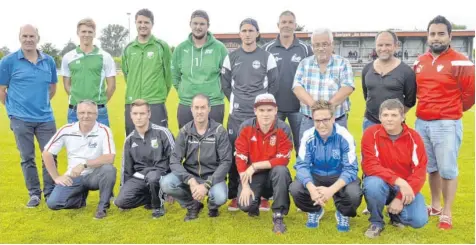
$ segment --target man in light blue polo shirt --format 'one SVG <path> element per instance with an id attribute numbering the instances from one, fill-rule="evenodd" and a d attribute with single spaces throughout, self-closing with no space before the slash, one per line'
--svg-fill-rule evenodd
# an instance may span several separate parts
<path id="1" fill-rule="evenodd" d="M 3 58 L 0 64 L 0 102 L 6 106 L 7 113 L 10 119 L 10 126 L 15 136 L 17 147 L 20 150 L 22 170 L 30 198 L 26 206 L 32 208 L 39 205 L 41 197 L 41 191 L 35 159 L 34 139 L 35 135 L 42 150 L 56 131 L 56 126 L 50 102 L 55 93 L 57 80 L 56 66 L 53 58 L 37 50 L 37 45 L 40 39 L 37 28 L 30 25 L 26 25 L 20 28 L 19 40 L 21 44 L 21 49 Z M 43 175 L 44 189 L 43 189 L 45 200 L 50 195 L 54 187 L 54 183 L 43 164 Z"/>

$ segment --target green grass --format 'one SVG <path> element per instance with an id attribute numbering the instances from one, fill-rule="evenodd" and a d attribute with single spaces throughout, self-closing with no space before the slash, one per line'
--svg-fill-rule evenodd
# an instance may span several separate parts
<path id="1" fill-rule="evenodd" d="M 129 211 L 120 211 L 115 207 L 111 208 L 106 219 L 94 221 L 93 217 L 98 200 L 98 192 L 90 192 L 87 208 L 79 210 L 50 211 L 43 202 L 37 209 L 29 209 L 25 207 L 28 197 L 21 171 L 19 155 L 4 107 L 0 106 L 0 151 L 0 243 L 469 243 L 474 244 L 474 135 L 474 109 L 464 115 L 464 139 L 459 156 L 460 180 L 453 211 L 454 230 L 448 231 L 441 231 L 436 228 L 437 220 L 434 216 L 424 228 L 416 230 L 409 228 L 400 231 L 388 225 L 380 238 L 373 240 L 366 239 L 363 234 L 368 225 L 367 216 L 359 216 L 351 220 L 351 232 L 343 234 L 336 231 L 333 205 L 328 205 L 320 229 L 307 229 L 304 225 L 307 217 L 305 213 L 297 212 L 293 203 L 289 215 L 284 219 L 289 231 L 285 235 L 277 236 L 272 233 L 271 212 L 262 212 L 260 218 L 249 218 L 246 213 L 240 212 L 231 213 L 227 211 L 225 206 L 220 208 L 221 213 L 220 217 L 213 219 L 207 217 L 206 212 L 202 212 L 198 221 L 184 223 L 183 218 L 186 211 L 177 204 L 166 204 L 167 214 L 158 220 L 152 220 L 150 211 L 140 208 Z M 117 92 L 109 104 L 110 119 L 115 140 L 117 154 L 115 165 L 119 169 L 124 139 L 124 82 L 122 76 L 118 76 Z M 356 139 L 358 154 L 360 156 L 360 145 L 362 117 L 365 106 L 360 87 L 351 96 L 352 106 L 349 121 L 350 131 Z M 53 101 L 57 128 L 66 123 L 67 99 L 60 81 L 58 85 L 58 92 Z M 175 136 L 178 130 L 176 117 L 177 97 L 174 89 L 169 96 L 167 104 L 170 128 Z M 59 156 L 60 172 L 64 172 L 66 164 L 64 151 Z M 427 183 L 422 190 L 424 195 L 429 202 L 429 188 Z M 413 127 L 415 118 L 413 109 L 407 121 Z M 41 162 L 39 149 L 35 155 L 37 163 Z M 359 214 L 365 206 L 363 202 L 359 209 Z M 360 78 L 356 79 L 356 85 L 360 86 Z M 120 186 L 116 185 L 115 191 L 116 195 Z M 291 170 L 295 159 L 291 160 Z"/>

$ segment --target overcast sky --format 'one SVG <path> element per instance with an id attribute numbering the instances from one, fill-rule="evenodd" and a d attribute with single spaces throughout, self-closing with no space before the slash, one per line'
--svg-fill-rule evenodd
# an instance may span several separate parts
<path id="1" fill-rule="evenodd" d="M 131 37 L 135 38 L 136 32 L 134 22 L 134 15 L 140 8 L 147 8 L 154 12 L 155 18 L 153 34 L 175 46 L 185 39 L 190 32 L 189 23 L 190 14 L 197 9 L 202 9 L 208 12 L 211 24 L 210 29 L 213 33 L 237 33 L 242 19 L 249 17 L 255 18 L 258 22 L 261 32 L 277 32 L 276 24 L 279 14 L 285 10 L 292 10 L 296 15 L 298 24 L 303 25 L 309 31 L 321 27 L 327 27 L 334 31 L 374 31 L 392 28 L 397 28 L 406 30 L 425 29 L 429 21 L 438 14 L 443 15 L 452 22 L 467 25 L 469 29 L 474 30 L 476 26 L 475 1 L 464 0 L 438 1 L 404 0 L 384 0 L 378 1 L 356 0 L 312 0 L 308 1 L 296 0 L 276 0 L 272 1 L 266 0 L 207 1 L 201 0 L 95 0 L 57 1 L 47 0 L 7 0 L 2 2 L 2 10 L 0 16 L 0 47 L 7 45 L 12 51 L 19 48 L 18 35 L 19 27 L 24 24 L 29 23 L 36 25 L 39 29 L 41 38 L 40 44 L 46 42 L 52 42 L 60 51 L 70 38 L 77 44 L 76 25 L 79 20 L 86 17 L 92 17 L 97 23 L 97 38 L 100 34 L 100 30 L 109 24 L 121 24 L 128 28 L 128 17 L 126 13 L 131 12 Z"/>

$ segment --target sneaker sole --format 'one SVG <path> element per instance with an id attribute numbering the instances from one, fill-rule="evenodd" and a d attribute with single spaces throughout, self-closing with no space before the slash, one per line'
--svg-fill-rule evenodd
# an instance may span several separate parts
<path id="1" fill-rule="evenodd" d="M 259 210 L 262 211 L 266 211 L 264 212 L 269 211 L 270 211 L 270 208 L 264 208 L 260 207 Z"/>
<path id="2" fill-rule="evenodd" d="M 228 206 L 228 211 L 233 211 L 231 212 L 239 211 L 239 208 L 229 207 Z"/>

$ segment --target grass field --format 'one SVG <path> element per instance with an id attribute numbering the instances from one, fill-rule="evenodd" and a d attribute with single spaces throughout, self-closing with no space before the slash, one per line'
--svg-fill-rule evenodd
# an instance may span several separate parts
<path id="1" fill-rule="evenodd" d="M 293 203 L 289 214 L 285 219 L 288 229 L 286 234 L 277 237 L 272 231 L 271 212 L 262 212 L 260 218 L 250 218 L 243 212 L 228 212 L 225 206 L 220 208 L 221 216 L 214 219 L 208 218 L 206 212 L 202 212 L 199 219 L 193 222 L 184 223 L 183 218 L 186 212 L 177 204 L 166 204 L 167 214 L 158 220 L 152 220 L 150 211 L 140 208 L 129 211 L 120 211 L 114 206 L 109 210 L 107 218 L 100 220 L 93 219 L 98 199 L 98 192 L 92 192 L 89 196 L 87 208 L 79 210 L 50 211 L 44 202 L 36 209 L 29 209 L 25 207 L 28 197 L 21 171 L 19 153 L 16 148 L 13 134 L 9 128 L 9 122 L 4 107 L 0 105 L 0 153 L 0 243 L 398 243 L 474 243 L 474 216 L 474 189 L 475 185 L 474 166 L 474 109 L 464 115 L 464 139 L 459 156 L 460 181 L 453 211 L 454 230 L 448 231 L 441 231 L 436 228 L 437 218 L 433 217 L 424 228 L 417 230 L 407 227 L 402 231 L 388 225 L 380 238 L 373 240 L 366 239 L 363 234 L 368 225 L 367 216 L 361 215 L 351 220 L 351 230 L 348 234 L 338 233 L 335 227 L 334 208 L 332 204 L 326 206 L 326 212 L 319 229 L 308 229 L 304 226 L 307 217 L 305 213 L 297 212 Z M 115 94 L 108 106 L 111 124 L 117 151 L 115 165 L 119 170 L 124 138 L 124 79 L 119 75 Z M 351 95 L 352 107 L 349 120 L 349 129 L 356 140 L 358 155 L 360 155 L 360 145 L 362 117 L 365 106 L 360 85 L 360 79 L 356 79 L 357 90 Z M 52 101 L 58 128 L 66 123 L 67 99 L 60 80 L 57 94 Z M 177 97 L 174 89 L 170 94 L 167 101 L 170 128 L 175 136 L 178 130 L 176 117 Z M 64 172 L 66 164 L 64 151 L 59 155 L 60 173 Z M 412 128 L 416 117 L 413 109 L 407 121 Z M 427 183 L 422 190 L 424 195 L 429 202 L 429 188 Z M 37 166 L 41 162 L 39 149 L 36 155 Z M 359 214 L 365 206 L 363 202 L 359 209 Z M 115 191 L 116 195 L 120 186 L 116 185 Z M 294 158 L 288 167 L 292 169 Z"/>

